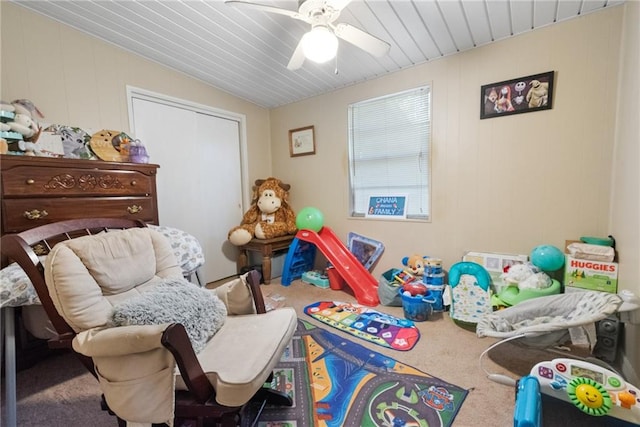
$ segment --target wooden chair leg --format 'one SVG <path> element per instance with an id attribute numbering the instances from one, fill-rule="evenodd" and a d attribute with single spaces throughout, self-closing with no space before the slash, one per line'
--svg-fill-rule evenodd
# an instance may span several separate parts
<path id="1" fill-rule="evenodd" d="M 223 427 L 236 427 L 239 425 L 239 421 L 237 417 L 237 413 L 228 413 L 224 414 L 220 421 L 220 426 Z"/>

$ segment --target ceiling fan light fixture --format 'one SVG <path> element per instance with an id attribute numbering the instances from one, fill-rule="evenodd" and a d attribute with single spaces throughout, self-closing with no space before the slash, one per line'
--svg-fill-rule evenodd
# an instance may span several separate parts
<path id="1" fill-rule="evenodd" d="M 306 58 L 317 63 L 323 63 L 332 59 L 336 56 L 338 45 L 338 39 L 325 25 L 317 25 L 312 28 L 312 30 L 303 35 L 301 42 L 304 54 Z"/>

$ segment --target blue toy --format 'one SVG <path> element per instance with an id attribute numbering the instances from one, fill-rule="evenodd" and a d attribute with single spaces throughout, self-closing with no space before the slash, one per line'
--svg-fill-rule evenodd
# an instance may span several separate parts
<path id="1" fill-rule="evenodd" d="M 514 427 L 541 427 L 542 411 L 540 385 L 536 377 L 529 375 L 520 379 L 517 384 L 516 397 L 516 403 L 514 413 Z"/>
<path id="2" fill-rule="evenodd" d="M 456 324 L 466 329 L 475 330 L 476 325 L 481 317 L 492 312 L 490 293 L 490 287 L 491 279 L 489 274 L 485 268 L 478 264 L 473 262 L 458 262 L 451 267 L 449 273 L 449 283 L 451 290 L 451 300 L 450 317 Z M 463 276 L 471 276 L 464 278 L 463 281 Z"/>
<path id="3" fill-rule="evenodd" d="M 308 242 L 302 241 L 297 238 L 294 238 L 287 254 L 283 268 L 283 273 L 281 279 L 281 284 L 284 286 L 289 286 L 293 280 L 300 279 L 305 272 L 313 269 L 316 252 L 316 246 Z"/>

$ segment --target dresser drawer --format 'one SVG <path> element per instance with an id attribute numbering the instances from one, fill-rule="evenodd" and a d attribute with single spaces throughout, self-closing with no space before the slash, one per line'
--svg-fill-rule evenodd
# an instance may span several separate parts
<path id="1" fill-rule="evenodd" d="M 4 197 L 54 197 L 138 195 L 145 196 L 154 193 L 155 176 L 146 175 L 140 172 L 131 170 L 87 169 L 18 166 L 2 171 L 2 193 Z"/>
<path id="2" fill-rule="evenodd" d="M 138 219 L 148 222 L 155 222 L 157 217 L 154 197 L 81 197 L 76 198 L 28 198 L 2 199 L 2 228 L 5 233 L 21 231 L 45 224 L 68 219 L 108 217 Z"/>

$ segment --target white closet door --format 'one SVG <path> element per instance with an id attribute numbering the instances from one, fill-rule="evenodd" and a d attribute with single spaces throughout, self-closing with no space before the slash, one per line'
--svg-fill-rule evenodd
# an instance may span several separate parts
<path id="1" fill-rule="evenodd" d="M 227 234 L 230 228 L 238 224 L 242 217 L 242 197 L 240 140 L 238 122 L 227 118 L 218 117 L 178 106 L 137 98 L 132 98 L 134 137 L 140 139 L 147 146 L 151 163 L 160 164 L 157 180 L 160 225 L 178 228 L 195 236 L 203 247 L 206 262 L 201 271 L 201 277 L 206 283 L 222 279 L 236 274 L 236 249 L 227 240 Z"/>

